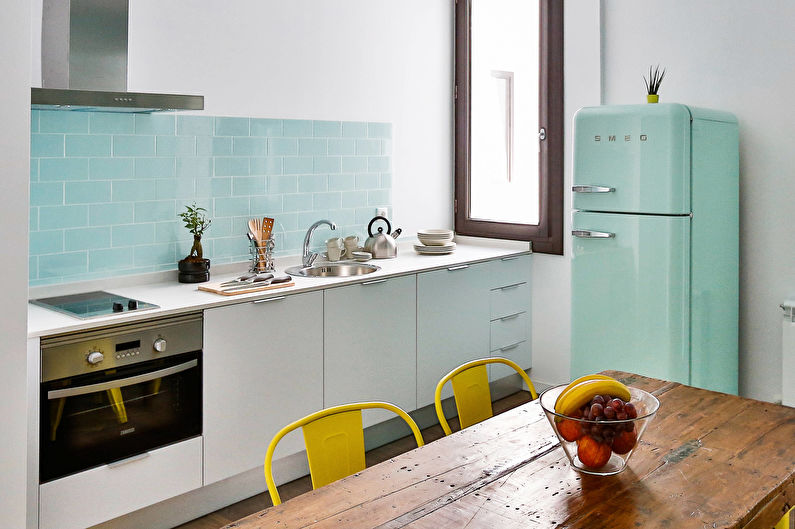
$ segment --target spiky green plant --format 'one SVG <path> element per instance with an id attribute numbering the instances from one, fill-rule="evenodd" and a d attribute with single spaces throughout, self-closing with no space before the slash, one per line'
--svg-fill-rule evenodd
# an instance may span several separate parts
<path id="1" fill-rule="evenodd" d="M 649 79 L 647 80 L 645 74 L 643 77 L 647 92 L 650 95 L 654 95 L 658 94 L 658 91 L 665 74 L 665 68 L 660 73 L 660 68 L 658 64 L 654 69 L 650 65 L 649 72 Z"/>
<path id="2" fill-rule="evenodd" d="M 198 207 L 195 202 L 191 205 L 187 205 L 185 211 L 177 215 L 181 218 L 189 232 L 193 234 L 194 238 L 190 253 L 185 259 L 203 260 L 203 252 L 201 244 L 201 238 L 205 230 L 211 225 L 211 220 L 205 216 L 206 208 Z"/>

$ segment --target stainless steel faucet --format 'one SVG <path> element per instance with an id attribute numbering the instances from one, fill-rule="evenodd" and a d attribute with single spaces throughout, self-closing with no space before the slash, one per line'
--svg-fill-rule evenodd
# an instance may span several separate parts
<path id="1" fill-rule="evenodd" d="M 309 248 L 311 237 L 316 228 L 324 224 L 328 225 L 332 230 L 336 230 L 336 224 L 328 220 L 319 220 L 311 225 L 307 231 L 304 239 L 302 255 L 302 267 L 308 267 L 312 265 L 318 254 L 310 251 Z"/>

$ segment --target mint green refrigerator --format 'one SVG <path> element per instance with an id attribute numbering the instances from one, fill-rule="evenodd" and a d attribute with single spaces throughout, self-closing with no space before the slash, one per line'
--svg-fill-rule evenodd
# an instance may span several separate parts
<path id="1" fill-rule="evenodd" d="M 574 117 L 574 159 L 572 197 L 572 271 L 571 373 L 573 377 L 608 369 L 617 369 L 734 394 L 738 393 L 738 265 L 739 181 L 738 130 L 736 118 L 728 113 L 673 104 L 646 104 L 581 108 Z"/>

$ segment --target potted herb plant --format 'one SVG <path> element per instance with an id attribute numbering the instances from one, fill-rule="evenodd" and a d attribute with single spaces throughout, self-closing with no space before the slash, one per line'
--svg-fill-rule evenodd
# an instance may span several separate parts
<path id="1" fill-rule="evenodd" d="M 654 69 L 650 66 L 649 73 L 649 77 L 648 81 L 644 75 L 643 77 L 647 92 L 647 103 L 658 103 L 659 99 L 658 92 L 661 82 L 665 74 L 665 68 L 660 73 L 659 65 Z"/>
<path id="2" fill-rule="evenodd" d="M 201 238 L 206 229 L 210 226 L 211 220 L 205 216 L 206 208 L 198 207 L 195 202 L 191 205 L 186 206 L 186 211 L 178 214 L 191 234 L 193 234 L 193 243 L 189 255 L 178 262 L 179 275 L 178 280 L 182 283 L 194 283 L 205 282 L 209 280 L 210 259 L 203 258 L 203 251 L 201 243 Z"/>

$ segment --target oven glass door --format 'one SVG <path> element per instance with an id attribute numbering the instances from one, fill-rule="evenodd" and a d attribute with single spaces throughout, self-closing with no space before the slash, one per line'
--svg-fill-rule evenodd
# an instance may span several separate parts
<path id="1" fill-rule="evenodd" d="M 41 388 L 40 457 L 40 482 L 45 482 L 103 464 L 110 464 L 201 433 L 201 352 L 193 352 L 44 383 Z"/>

